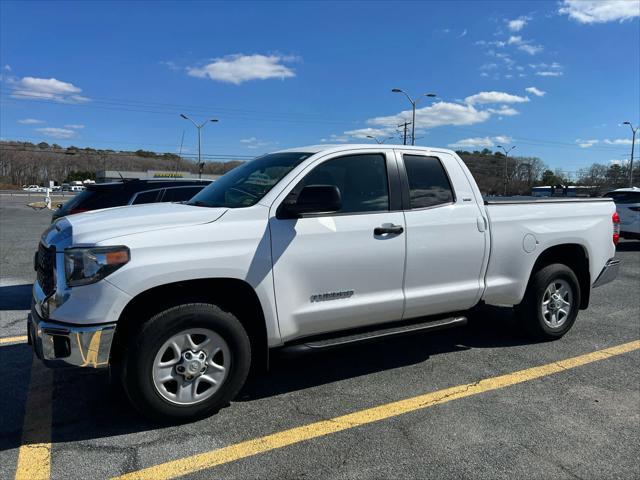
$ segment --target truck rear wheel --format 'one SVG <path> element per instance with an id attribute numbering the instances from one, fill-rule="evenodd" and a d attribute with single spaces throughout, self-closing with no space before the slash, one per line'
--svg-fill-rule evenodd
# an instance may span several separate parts
<path id="1" fill-rule="evenodd" d="M 516 307 L 516 313 L 524 323 L 527 332 L 536 339 L 549 340 L 560 338 L 570 330 L 576 319 L 579 309 L 581 298 L 579 282 L 574 272 L 567 266 L 563 264 L 550 264 L 536 272 L 530 281 L 522 303 Z"/>
<path id="2" fill-rule="evenodd" d="M 141 413 L 153 420 L 167 422 L 181 422 L 195 420 L 215 413 L 230 402 L 242 387 L 249 371 L 251 360 L 250 341 L 244 328 L 235 316 L 211 304 L 193 303 L 170 308 L 156 315 L 143 324 L 129 343 L 122 367 L 122 381 L 128 398 Z"/>

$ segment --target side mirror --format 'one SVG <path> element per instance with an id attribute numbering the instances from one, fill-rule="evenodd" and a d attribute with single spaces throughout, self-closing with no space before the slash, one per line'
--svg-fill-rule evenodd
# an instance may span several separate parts
<path id="1" fill-rule="evenodd" d="M 62 203 L 58 203 L 56 206 L 58 209 L 62 208 L 63 204 Z"/>
<path id="2" fill-rule="evenodd" d="M 329 185 L 306 185 L 300 192 L 295 202 L 289 203 L 285 200 L 278 210 L 277 214 L 277 218 L 297 218 L 303 214 L 310 214 L 331 213 L 340 211 L 342 207 L 342 202 L 340 190 L 337 186 Z"/>

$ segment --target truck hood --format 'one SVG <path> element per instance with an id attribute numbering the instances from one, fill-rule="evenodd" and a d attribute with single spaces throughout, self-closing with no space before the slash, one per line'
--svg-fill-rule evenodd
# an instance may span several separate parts
<path id="1" fill-rule="evenodd" d="M 73 244 L 94 244 L 111 238 L 149 231 L 208 223 L 218 220 L 226 212 L 227 208 L 218 208 L 200 207 L 177 203 L 156 203 L 145 205 L 118 207 L 81 213 L 65 217 L 72 226 Z"/>

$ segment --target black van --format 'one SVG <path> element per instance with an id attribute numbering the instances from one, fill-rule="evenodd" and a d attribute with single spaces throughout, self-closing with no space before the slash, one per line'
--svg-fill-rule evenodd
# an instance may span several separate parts
<path id="1" fill-rule="evenodd" d="M 134 179 L 124 181 L 87 185 L 85 190 L 79 193 L 65 203 L 59 205 L 53 214 L 52 221 L 62 217 L 87 211 L 112 207 L 162 202 L 180 202 L 188 200 L 209 184 L 211 180 L 148 180 Z"/>

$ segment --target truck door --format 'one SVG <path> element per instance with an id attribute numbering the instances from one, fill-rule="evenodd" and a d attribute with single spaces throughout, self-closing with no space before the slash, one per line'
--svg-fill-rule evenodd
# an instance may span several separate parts
<path id="1" fill-rule="evenodd" d="M 488 240 L 484 217 L 469 181 L 455 158 L 451 154 L 397 151 L 401 179 L 403 186 L 405 212 L 407 252 L 404 293 L 405 303 L 404 319 L 468 309 L 480 299 L 485 259 L 488 254 Z"/>
<path id="2" fill-rule="evenodd" d="M 352 154 L 321 158 L 302 173 L 278 198 L 272 207 L 270 215 L 270 226 L 275 294 L 281 335 L 284 340 L 401 319 L 404 301 L 402 287 L 405 257 L 404 216 L 400 208 L 400 187 L 398 171 L 392 148 L 378 151 L 356 151 Z M 339 188 L 342 198 L 342 208 L 339 212 L 326 214 L 318 213 L 305 214 L 295 219 L 279 219 L 276 215 L 278 205 L 295 197 L 305 185 L 331 185 Z M 380 233 L 379 227 L 391 228 L 392 232 Z"/>

